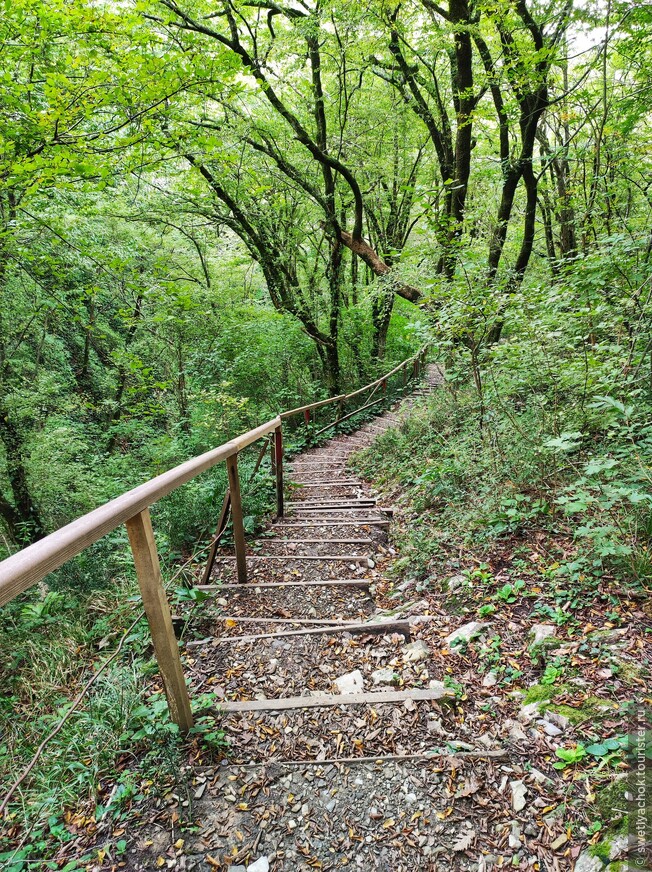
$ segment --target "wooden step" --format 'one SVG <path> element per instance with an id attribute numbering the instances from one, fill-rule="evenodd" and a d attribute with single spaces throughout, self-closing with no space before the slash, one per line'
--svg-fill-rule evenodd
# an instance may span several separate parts
<path id="1" fill-rule="evenodd" d="M 245 560 L 284 560 L 289 562 L 301 560 L 304 561 L 333 561 L 354 562 L 358 563 L 365 562 L 369 559 L 367 555 L 253 555 L 247 554 Z M 236 560 L 235 554 L 216 557 L 215 564 L 225 560 Z"/>
<path id="2" fill-rule="evenodd" d="M 446 688 L 444 690 L 436 689 L 418 689 L 399 691 L 392 690 L 351 694 L 298 697 L 241 701 L 226 701 L 217 705 L 217 711 L 226 713 L 233 712 L 278 711 L 294 709 L 313 708 L 354 705 L 376 705 L 386 703 L 396 703 L 408 701 L 435 701 L 454 698 L 455 694 L 454 690 Z"/>
<path id="3" fill-rule="evenodd" d="M 358 480 L 332 481 L 316 482 L 312 479 L 308 482 L 300 482 L 293 478 L 291 480 L 291 484 L 295 485 L 299 485 L 303 488 L 343 487 L 362 487 L 362 482 Z"/>
<path id="4" fill-rule="evenodd" d="M 373 540 L 369 538 L 355 539 L 285 539 L 273 537 L 266 537 L 262 542 L 276 544 L 373 544 Z"/>
<path id="5" fill-rule="evenodd" d="M 282 528 L 303 529 L 308 527 L 347 526 L 389 526 L 390 521 L 386 519 L 372 518 L 352 518 L 342 521 L 333 521 L 331 515 L 323 519 L 313 516 L 306 516 L 303 523 L 274 523 L 272 528 Z"/>
<path id="6" fill-rule="evenodd" d="M 298 500 L 288 501 L 287 506 L 291 508 L 297 507 L 310 508 L 338 508 L 350 506 L 355 506 L 355 507 L 372 505 L 376 505 L 376 499 L 372 498 L 365 499 L 361 498 L 360 499 L 338 500 L 330 500 L 326 499 L 318 500 Z"/>
<path id="7" fill-rule="evenodd" d="M 245 583 L 234 583 L 218 584 L 198 585 L 197 589 L 208 591 L 213 590 L 218 591 L 234 589 L 248 589 L 250 590 L 258 588 L 267 589 L 289 587 L 327 587 L 334 586 L 368 588 L 373 581 L 369 579 L 329 579 L 321 581 L 261 582 L 252 581 Z"/>
<path id="8" fill-rule="evenodd" d="M 248 642 L 274 638 L 309 635 L 328 635 L 346 632 L 354 634 L 377 634 L 384 635 L 388 633 L 397 633 L 410 640 L 410 624 L 408 620 L 393 620 L 395 621 L 355 623 L 333 627 L 323 627 L 288 631 L 281 633 L 270 633 L 241 636 L 229 636 L 217 637 L 211 641 L 217 644 Z M 189 647 L 195 647 L 194 643 L 187 643 Z"/>

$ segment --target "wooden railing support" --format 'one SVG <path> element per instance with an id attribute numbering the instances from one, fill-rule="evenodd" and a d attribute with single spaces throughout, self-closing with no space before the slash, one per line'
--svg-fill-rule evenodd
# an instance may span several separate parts
<path id="1" fill-rule="evenodd" d="M 237 452 L 228 456 L 226 461 L 231 499 L 231 510 L 238 582 L 247 583 L 247 572 L 243 515 L 238 468 L 238 457 Z"/>
<path id="2" fill-rule="evenodd" d="M 210 577 L 217 553 L 220 539 L 226 527 L 231 504 L 230 491 L 227 489 L 222 506 L 216 529 L 210 549 L 202 579 L 202 584 L 207 584 Z"/>
<path id="3" fill-rule="evenodd" d="M 283 449 L 282 426 L 278 426 L 274 432 L 274 451 L 275 465 L 276 485 L 277 517 L 283 517 L 284 513 L 284 491 L 283 468 Z"/>
<path id="4" fill-rule="evenodd" d="M 162 578 L 149 510 L 147 508 L 126 521 L 126 525 L 145 611 L 149 625 L 156 657 L 164 687 L 171 717 L 183 734 L 193 726 L 193 719 L 188 691 L 186 686 L 177 642 L 172 623 L 170 610 Z"/>

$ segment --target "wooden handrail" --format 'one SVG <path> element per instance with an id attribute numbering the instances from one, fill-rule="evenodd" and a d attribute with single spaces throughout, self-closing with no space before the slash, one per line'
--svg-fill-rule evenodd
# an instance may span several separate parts
<path id="1" fill-rule="evenodd" d="M 171 715 L 182 731 L 186 733 L 193 723 L 191 707 L 158 560 L 149 507 L 187 482 L 225 460 L 229 479 L 229 499 L 233 523 L 238 581 L 243 584 L 247 579 L 244 533 L 238 469 L 238 452 L 272 433 L 272 463 L 275 476 L 278 515 L 283 517 L 283 450 L 282 421 L 292 416 L 335 403 L 339 404 L 337 423 L 360 411 L 342 416 L 342 403 L 384 382 L 392 375 L 402 369 L 405 377 L 410 363 L 415 376 L 427 350 L 425 346 L 417 355 L 403 362 L 377 380 L 351 393 L 330 398 L 281 413 L 271 420 L 224 444 L 179 465 L 110 501 L 0 562 L 0 606 L 4 605 L 122 524 L 126 525 L 144 605 Z M 217 536 L 221 534 L 227 518 L 221 517 Z"/>
<path id="2" fill-rule="evenodd" d="M 299 407 L 280 413 L 280 418 L 284 420 L 295 415 L 308 411 L 323 407 L 323 406 L 342 401 L 347 399 L 347 395 L 343 394 Z"/>
<path id="3" fill-rule="evenodd" d="M 107 534 L 201 473 L 211 468 L 276 429 L 281 419 L 277 417 L 243 435 L 184 463 L 123 494 L 0 562 L 0 607 L 5 604 Z"/>
<path id="4" fill-rule="evenodd" d="M 348 394 L 343 394 L 305 405 L 286 411 L 280 413 L 280 418 L 283 420 L 304 412 L 317 409 L 324 406 L 349 400 L 370 389 L 375 387 L 399 371 L 421 359 L 428 346 L 426 345 L 412 357 L 408 358 L 386 373 L 376 380 Z"/>

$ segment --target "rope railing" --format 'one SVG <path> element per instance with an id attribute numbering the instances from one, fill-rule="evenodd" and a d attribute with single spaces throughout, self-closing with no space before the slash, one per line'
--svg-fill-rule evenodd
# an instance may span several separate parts
<path id="1" fill-rule="evenodd" d="M 390 378 L 401 372 L 403 388 L 422 371 L 427 352 L 427 346 L 377 380 L 355 391 L 289 410 L 240 436 L 203 454 L 191 459 L 123 494 L 0 562 L 0 606 L 6 604 L 122 524 L 126 527 L 144 607 L 171 716 L 182 732 L 187 732 L 193 725 L 191 707 L 168 602 L 164 587 L 149 509 L 154 504 L 189 481 L 223 461 L 227 464 L 228 488 L 204 577 L 209 576 L 219 540 L 226 527 L 229 514 L 231 518 L 238 582 L 247 583 L 244 523 L 238 464 L 238 453 L 263 438 L 271 443 L 271 466 L 276 488 L 276 510 L 279 517 L 284 515 L 283 446 L 283 421 L 303 413 L 305 425 L 310 427 L 317 409 L 337 405 L 336 419 L 311 434 L 312 438 L 379 403 L 368 398 L 362 406 L 350 412 L 345 412 L 347 403 L 368 391 L 386 390 Z M 256 465 L 256 471 L 267 453 L 265 444 Z"/>

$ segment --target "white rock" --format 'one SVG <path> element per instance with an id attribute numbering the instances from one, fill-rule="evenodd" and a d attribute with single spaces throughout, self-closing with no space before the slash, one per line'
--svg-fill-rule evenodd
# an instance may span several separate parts
<path id="1" fill-rule="evenodd" d="M 521 831 L 519 825 L 517 821 L 513 821 L 509 838 L 509 847 L 515 849 L 521 847 L 520 836 L 521 838 Z"/>
<path id="2" fill-rule="evenodd" d="M 374 685 L 391 684 L 395 683 L 395 676 L 396 674 L 390 666 L 373 671 L 371 675 L 372 680 Z"/>
<path id="3" fill-rule="evenodd" d="M 556 725 L 545 720 L 539 720 L 537 723 L 542 726 L 543 730 L 548 736 L 555 737 L 562 735 L 563 731 Z"/>
<path id="4" fill-rule="evenodd" d="M 360 670 L 356 670 L 343 675 L 335 680 L 335 684 L 340 694 L 353 694 L 362 692 L 364 689 L 364 681 L 363 676 Z"/>
<path id="5" fill-rule="evenodd" d="M 510 781 L 510 786 L 512 794 L 512 806 L 515 811 L 520 811 L 526 806 L 526 800 L 527 788 L 522 780 L 516 780 L 514 781 Z"/>
<path id="6" fill-rule="evenodd" d="M 530 633 L 533 637 L 532 644 L 535 645 L 539 644 L 546 639 L 555 635 L 556 631 L 556 627 L 551 624 L 534 624 L 530 629 Z"/>
<path id="7" fill-rule="evenodd" d="M 417 640 L 406 645 L 403 650 L 403 658 L 405 662 L 417 662 L 426 659 L 430 656 L 430 651 L 426 643 L 422 640 Z"/>
<path id="8" fill-rule="evenodd" d="M 510 720 L 506 720 L 503 725 L 508 728 L 508 734 L 511 739 L 518 742 L 527 741 L 528 737 L 522 727 L 518 722 Z"/>
<path id="9" fill-rule="evenodd" d="M 544 714 L 544 720 L 556 726 L 561 731 L 567 729 L 570 723 L 570 719 L 562 714 L 552 711 L 546 710 Z"/>
<path id="10" fill-rule="evenodd" d="M 480 633 L 485 626 L 485 623 L 473 621 L 464 625 L 451 633 L 445 640 L 448 646 L 452 646 L 455 642 L 464 641 L 469 641 Z"/>
<path id="11" fill-rule="evenodd" d="M 626 852 L 629 847 L 629 837 L 626 835 L 619 835 L 621 836 L 616 836 L 610 839 L 609 858 L 612 860 L 620 859 L 620 855 Z"/>
<path id="12" fill-rule="evenodd" d="M 429 681 L 428 685 L 429 689 L 434 690 L 440 692 L 442 696 L 447 695 L 452 695 L 452 690 L 445 685 L 444 682 L 434 679 Z"/>
<path id="13" fill-rule="evenodd" d="M 269 872 L 269 862 L 268 857 L 264 856 L 257 859 L 254 863 L 250 864 L 247 868 L 247 872 Z"/>
<path id="14" fill-rule="evenodd" d="M 534 767 L 530 768 L 530 774 L 534 781 L 541 784 L 551 781 L 551 779 L 542 772 Z"/>
<path id="15" fill-rule="evenodd" d="M 496 685 L 498 679 L 496 672 L 488 672 L 484 677 L 482 683 L 483 687 L 491 687 Z"/>
<path id="16" fill-rule="evenodd" d="M 448 579 L 447 586 L 449 592 L 452 592 L 462 587 L 466 584 L 468 584 L 468 581 L 466 577 L 462 575 L 455 575 Z"/>
<path id="17" fill-rule="evenodd" d="M 605 866 L 599 857 L 591 855 L 587 852 L 582 852 L 575 863 L 574 872 L 601 872 Z"/>
<path id="18" fill-rule="evenodd" d="M 540 704 L 539 702 L 534 702 L 523 706 L 522 705 L 518 713 L 519 720 L 529 723 L 538 716 Z"/>

